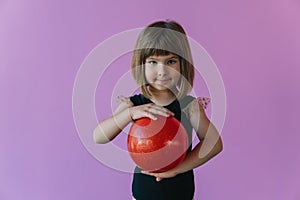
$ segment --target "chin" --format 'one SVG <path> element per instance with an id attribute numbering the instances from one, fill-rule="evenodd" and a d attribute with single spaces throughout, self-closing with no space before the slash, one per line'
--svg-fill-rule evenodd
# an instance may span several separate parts
<path id="1" fill-rule="evenodd" d="M 152 86 L 155 88 L 161 90 L 169 90 L 173 87 L 171 87 L 167 85 L 156 84 Z"/>

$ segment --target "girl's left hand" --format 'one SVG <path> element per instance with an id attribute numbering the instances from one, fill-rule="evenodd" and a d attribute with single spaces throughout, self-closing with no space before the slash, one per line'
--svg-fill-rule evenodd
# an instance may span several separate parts
<path id="1" fill-rule="evenodd" d="M 146 171 L 142 171 L 142 173 L 148 175 L 156 177 L 156 181 L 158 181 L 158 182 L 165 178 L 171 178 L 176 176 L 176 173 L 170 170 L 169 171 L 157 173 L 153 172 Z"/>

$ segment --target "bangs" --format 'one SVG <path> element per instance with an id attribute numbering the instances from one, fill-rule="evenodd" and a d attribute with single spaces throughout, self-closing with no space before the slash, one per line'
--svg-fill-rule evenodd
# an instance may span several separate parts
<path id="1" fill-rule="evenodd" d="M 176 31 L 172 31 L 167 29 L 161 28 L 147 28 L 141 35 L 137 43 L 135 49 L 140 52 L 138 53 L 143 56 L 142 57 L 142 61 L 145 62 L 146 58 L 150 57 L 151 56 L 165 56 L 171 54 L 173 54 L 179 57 L 183 56 L 186 49 L 184 44 L 183 44 L 185 41 L 184 34 L 180 33 Z"/>
<path id="2" fill-rule="evenodd" d="M 173 54 L 177 56 L 178 58 L 180 57 L 176 54 L 174 54 L 174 53 L 167 50 L 154 48 L 150 48 L 141 50 L 143 52 L 141 52 L 142 54 L 140 55 L 143 55 L 143 64 L 147 58 L 153 56 L 167 56 L 171 54 Z"/>

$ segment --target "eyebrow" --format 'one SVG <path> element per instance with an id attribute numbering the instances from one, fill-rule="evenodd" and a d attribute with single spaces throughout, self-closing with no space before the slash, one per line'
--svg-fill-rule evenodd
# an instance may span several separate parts
<path id="1" fill-rule="evenodd" d="M 174 59 L 179 59 L 178 56 L 174 56 L 176 55 L 173 56 L 168 58 L 165 60 L 173 59 L 176 58 Z M 158 60 L 160 60 L 152 57 L 150 57 L 146 58 L 149 59 Z"/>

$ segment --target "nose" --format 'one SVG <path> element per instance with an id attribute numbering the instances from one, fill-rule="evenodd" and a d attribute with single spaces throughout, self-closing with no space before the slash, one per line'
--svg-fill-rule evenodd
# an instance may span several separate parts
<path id="1" fill-rule="evenodd" d="M 157 71 L 159 76 L 164 76 L 168 74 L 168 66 L 162 65 L 164 64 L 159 64 L 157 67 Z"/>

